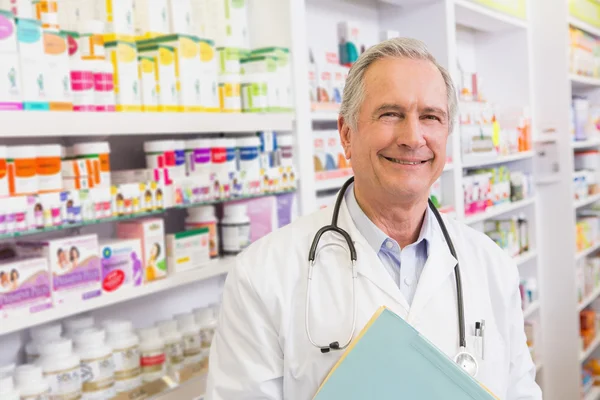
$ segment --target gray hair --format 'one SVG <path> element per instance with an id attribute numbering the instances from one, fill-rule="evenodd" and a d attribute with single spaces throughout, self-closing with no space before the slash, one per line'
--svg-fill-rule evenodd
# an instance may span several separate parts
<path id="1" fill-rule="evenodd" d="M 442 75 L 446 86 L 448 102 L 448 118 L 449 132 L 452 132 L 455 117 L 457 110 L 457 99 L 456 90 L 451 77 L 447 70 L 438 63 L 422 41 L 409 38 L 396 38 L 384 41 L 370 48 L 363 54 L 359 58 L 352 66 L 347 78 L 340 113 L 352 129 L 356 129 L 359 110 L 365 96 L 364 79 L 364 75 L 369 66 L 376 61 L 380 59 L 389 57 L 398 58 L 405 58 L 430 61 L 435 65 Z"/>

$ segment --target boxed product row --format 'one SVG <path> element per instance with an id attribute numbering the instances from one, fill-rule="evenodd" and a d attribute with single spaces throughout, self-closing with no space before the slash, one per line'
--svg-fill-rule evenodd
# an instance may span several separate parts
<path id="1" fill-rule="evenodd" d="M 486 211 L 487 208 L 506 203 L 522 200 L 533 195 L 533 188 L 532 175 L 519 171 L 510 171 L 506 166 L 503 166 L 491 169 L 479 170 L 470 171 L 468 175 L 463 176 L 463 186 L 465 215 L 471 215 Z"/>
<path id="2" fill-rule="evenodd" d="M 600 217 L 600 211 L 593 209 L 578 210 L 576 226 L 576 250 L 580 252 L 592 247 L 600 241 L 599 231 Z"/>
<path id="3" fill-rule="evenodd" d="M 218 304 L 175 315 L 171 318 L 156 322 L 154 326 L 135 329 L 131 321 L 119 319 L 110 319 L 97 322 L 92 316 L 80 316 L 63 321 L 35 327 L 30 330 L 30 341 L 24 346 L 28 364 L 19 365 L 11 364 L 0 368 L 0 385 L 3 400 L 17 400 L 27 398 L 53 398 L 70 399 L 79 398 L 112 399 L 121 394 L 129 393 L 168 375 L 178 383 L 183 381 L 186 369 L 206 368 L 209 350 L 217 327 Z"/>
<path id="4" fill-rule="evenodd" d="M 596 256 L 588 257 L 577 260 L 576 265 L 576 277 L 577 299 L 578 303 L 583 302 L 584 298 L 591 294 L 595 290 L 600 287 L 600 257 Z"/>
<path id="5" fill-rule="evenodd" d="M 596 339 L 599 333 L 600 328 L 600 324 L 598 305 L 596 299 L 592 304 L 592 306 L 581 311 L 580 314 L 580 330 L 581 346 L 580 350 L 583 351 L 588 348 L 591 343 Z"/>
<path id="6" fill-rule="evenodd" d="M 218 46 L 248 48 L 248 5 L 246 0 L 108 0 L 104 1 L 88 0 L 0 0 L 0 8 L 11 12 L 14 16 L 24 19 L 34 19 L 40 22 L 44 28 L 76 31 L 89 20 L 98 20 L 106 24 L 106 32 L 110 37 L 139 38 L 149 38 L 161 35 L 176 34 L 193 35 L 210 39 L 216 42 Z"/>
<path id="7" fill-rule="evenodd" d="M 597 171 L 585 169 L 576 171 L 573 175 L 574 200 L 581 200 L 585 199 L 590 196 L 600 193 L 597 180 Z M 596 158 L 599 155 L 595 154 Z"/>
<path id="8" fill-rule="evenodd" d="M 572 140 L 577 141 L 582 141 L 600 137 L 600 108 L 597 104 L 591 103 L 585 96 L 574 96 L 570 106 L 570 132 Z"/>
<path id="9" fill-rule="evenodd" d="M 260 48 L 248 51 L 230 47 L 215 47 L 213 41 L 195 36 L 178 34 L 164 35 L 136 41 L 113 36 L 105 42 L 104 22 L 95 20 L 87 21 L 79 32 L 44 29 L 39 21 L 12 17 L 12 13 L 0 10 L 0 21 L 8 32 L 0 38 L 0 52 L 3 61 L 0 68 L 0 110 L 125 111 L 190 112 L 239 112 L 290 111 L 292 107 L 290 52 L 285 48 Z"/>
<path id="10" fill-rule="evenodd" d="M 571 73 L 584 76 L 595 77 L 600 77 L 600 42 L 597 38 L 584 31 L 571 26 L 569 28 L 569 67 Z"/>
<path id="11" fill-rule="evenodd" d="M 484 224 L 484 233 L 488 236 L 511 257 L 515 257 L 530 250 L 529 239 L 529 222 L 523 213 L 518 216 L 514 216 L 505 219 L 491 220 L 486 220 Z"/>
<path id="12" fill-rule="evenodd" d="M 340 140 L 340 136 L 338 130 L 314 130 L 313 133 L 314 153 L 313 157 L 315 172 L 331 171 L 341 169 L 346 169 L 351 167 L 350 161 L 346 157 Z"/>

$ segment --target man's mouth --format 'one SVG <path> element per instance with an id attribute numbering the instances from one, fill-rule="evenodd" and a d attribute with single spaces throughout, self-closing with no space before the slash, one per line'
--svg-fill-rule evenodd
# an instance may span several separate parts
<path id="1" fill-rule="evenodd" d="M 418 160 L 405 160 L 388 157 L 383 156 L 385 159 L 391 162 L 403 165 L 417 165 L 425 163 L 429 161 L 430 160 L 422 160 L 424 161 Z"/>

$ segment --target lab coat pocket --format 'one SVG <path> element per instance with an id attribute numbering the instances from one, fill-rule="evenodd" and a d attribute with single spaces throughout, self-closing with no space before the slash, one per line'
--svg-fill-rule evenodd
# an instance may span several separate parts
<path id="1" fill-rule="evenodd" d="M 508 374 L 509 365 L 506 354 L 506 347 L 502 338 L 498 332 L 490 326 L 486 330 L 483 337 L 470 335 L 466 337 L 467 343 L 467 351 L 477 358 L 478 366 L 478 372 L 476 379 L 498 397 L 502 398 L 503 393 L 500 392 L 506 385 Z"/>

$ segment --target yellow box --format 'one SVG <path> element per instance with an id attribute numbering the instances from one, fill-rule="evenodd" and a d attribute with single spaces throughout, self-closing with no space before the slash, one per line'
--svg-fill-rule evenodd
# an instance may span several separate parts
<path id="1" fill-rule="evenodd" d="M 179 92 L 177 82 L 177 66 L 176 62 L 177 56 L 177 51 L 174 47 L 161 44 L 151 44 L 146 46 L 140 46 L 139 51 L 142 56 L 152 56 L 155 60 L 155 69 L 157 88 L 158 110 L 162 112 L 179 112 Z"/>
<path id="2" fill-rule="evenodd" d="M 114 88 L 116 100 L 116 111 L 129 111 L 138 112 L 142 110 L 141 103 L 141 99 L 137 52 L 136 46 L 134 42 L 124 41 L 115 41 L 105 43 L 107 55 L 113 65 L 114 83 Z"/>
<path id="3" fill-rule="evenodd" d="M 154 57 L 142 56 L 138 57 L 139 74 L 142 102 L 142 110 L 148 112 L 154 112 L 158 111 L 157 83 L 156 78 L 156 61 Z"/>

